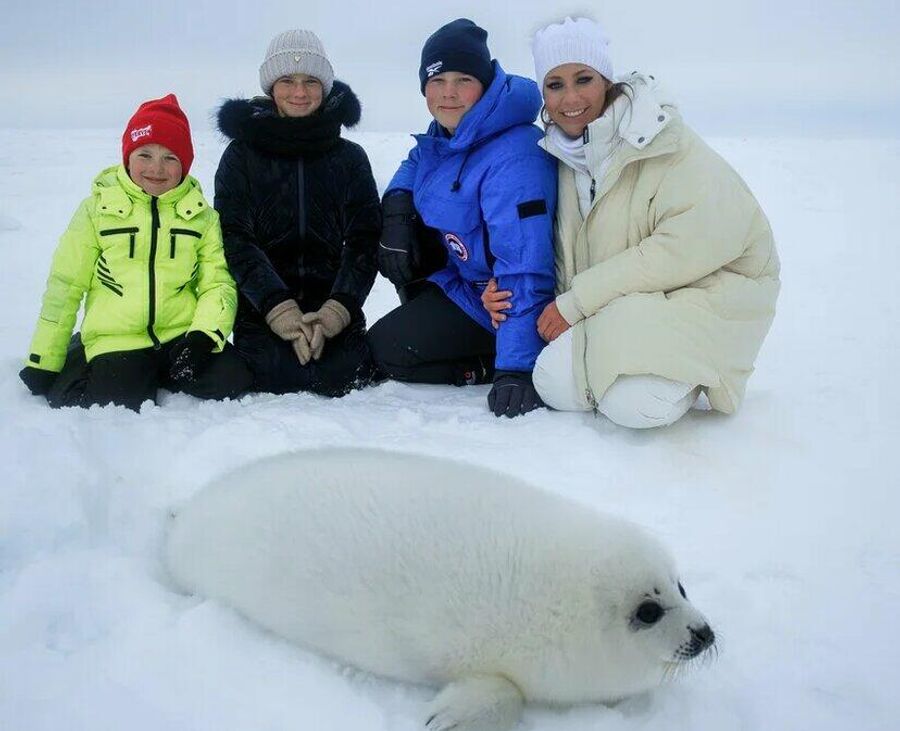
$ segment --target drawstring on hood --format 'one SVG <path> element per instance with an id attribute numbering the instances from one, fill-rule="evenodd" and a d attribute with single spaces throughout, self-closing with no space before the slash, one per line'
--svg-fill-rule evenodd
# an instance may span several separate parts
<path id="1" fill-rule="evenodd" d="M 461 163 L 455 180 L 450 188 L 451 192 L 457 192 L 461 187 L 461 179 L 463 171 L 468 160 L 473 151 L 479 145 L 475 145 L 467 149 Z"/>

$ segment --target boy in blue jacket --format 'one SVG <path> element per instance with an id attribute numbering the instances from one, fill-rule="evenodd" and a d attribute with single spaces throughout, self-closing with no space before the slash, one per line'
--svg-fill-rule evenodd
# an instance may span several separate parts
<path id="1" fill-rule="evenodd" d="M 533 388 L 530 374 L 543 343 L 536 329 L 537 318 L 554 293 L 553 225 L 557 191 L 557 164 L 536 144 L 543 134 L 533 123 L 542 104 L 538 87 L 532 80 L 507 74 L 491 57 L 486 43 L 487 33 L 468 19 L 458 19 L 440 28 L 425 42 L 419 72 L 422 91 L 434 120 L 394 176 L 384 196 L 384 228 L 379 254 L 379 271 L 397 286 L 403 304 L 376 323 L 368 336 L 379 371 L 387 377 L 406 382 L 464 384 L 494 381 L 487 402 L 495 415 L 516 416 L 543 405 Z M 506 319 L 495 332 L 480 297 L 492 277 L 500 289 L 513 292 Z M 437 257 L 431 239 L 440 238 L 447 263 L 434 272 Z"/>

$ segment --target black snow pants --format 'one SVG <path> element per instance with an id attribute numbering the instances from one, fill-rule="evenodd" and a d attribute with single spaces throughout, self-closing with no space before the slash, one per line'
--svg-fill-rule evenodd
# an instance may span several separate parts
<path id="1" fill-rule="evenodd" d="M 266 325 L 253 322 L 237 323 L 234 334 L 235 346 L 248 365 L 254 376 L 254 390 L 278 394 L 304 391 L 331 397 L 341 397 L 354 389 L 364 387 L 372 380 L 373 363 L 365 335 L 365 321 L 351 324 L 334 338 L 326 341 L 321 359 L 301 365 L 290 343 L 279 338 Z"/>
<path id="2" fill-rule="evenodd" d="M 66 363 L 47 396 L 50 406 L 56 408 L 71 406 L 89 407 L 95 405 L 118 404 L 137 411 L 145 400 L 156 402 L 158 388 L 184 392 L 198 398 L 217 400 L 236 397 L 249 389 L 252 379 L 249 369 L 232 346 L 228 342 L 221 353 L 214 354 L 205 370 L 189 383 L 176 383 L 169 377 L 170 353 L 178 338 L 156 348 L 111 352 L 94 357 L 88 364 L 79 333 L 74 335 L 68 348 Z"/>
<path id="3" fill-rule="evenodd" d="M 446 296 L 439 286 L 429 282 L 416 296 L 387 314 L 370 328 L 368 338 L 377 369 L 376 376 L 405 382 L 461 385 L 492 382 L 493 378 L 496 343 L 496 336 L 482 327 Z"/>

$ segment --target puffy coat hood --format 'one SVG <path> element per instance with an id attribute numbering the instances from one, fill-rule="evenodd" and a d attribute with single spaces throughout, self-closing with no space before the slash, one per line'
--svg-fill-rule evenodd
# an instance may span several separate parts
<path id="1" fill-rule="evenodd" d="M 98 213 L 116 218 L 125 218 L 130 215 L 136 202 L 149 202 L 152 196 L 146 192 L 129 177 L 124 165 L 118 164 L 102 170 L 92 181 L 92 194 L 97 197 L 97 205 Z M 203 213 L 209 206 L 204 197 L 199 181 L 188 174 L 178 186 L 157 197 L 161 205 L 172 204 L 177 215 L 187 221 Z"/>
<path id="2" fill-rule="evenodd" d="M 658 134 L 669 125 L 677 111 L 675 103 L 665 86 L 659 83 L 654 77 L 637 72 L 631 74 L 617 81 L 626 85 L 624 94 L 615 100 L 606 113 L 590 124 L 588 137 L 590 141 L 601 140 L 617 137 L 639 151 L 650 145 Z"/>
<path id="3" fill-rule="evenodd" d="M 361 120 L 361 104 L 349 85 L 335 79 L 332 90 L 319 109 L 309 117 L 291 118 L 278 116 L 273 100 L 269 97 L 263 96 L 246 99 L 232 99 L 225 101 L 218 111 L 217 120 L 219 131 L 227 138 L 240 141 L 259 149 L 281 155 L 296 155 L 312 152 L 326 151 L 335 145 L 340 136 L 341 127 L 353 128 Z"/>
<path id="4" fill-rule="evenodd" d="M 431 139 L 449 143 L 450 150 L 465 150 L 495 136 L 512 127 L 524 124 L 532 124 L 535 120 L 542 104 L 541 96 L 536 83 L 530 79 L 505 73 L 498 62 L 494 61 L 494 80 L 481 98 L 463 118 L 453 137 L 448 140 L 436 121 L 432 122 L 426 134 L 415 136 L 420 141 Z"/>

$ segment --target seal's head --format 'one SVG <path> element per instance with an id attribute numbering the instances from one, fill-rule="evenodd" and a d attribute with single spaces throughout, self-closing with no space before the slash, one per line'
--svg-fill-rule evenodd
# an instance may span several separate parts
<path id="1" fill-rule="evenodd" d="M 694 660 L 713 647 L 715 642 L 715 635 L 705 617 L 692 605 L 682 584 L 676 577 L 665 581 L 655 581 L 647 585 L 640 595 L 632 596 L 630 604 L 626 604 L 624 616 L 619 619 L 627 624 L 627 632 L 633 636 L 635 644 L 643 650 L 649 658 L 655 658 L 666 669 Z"/>
<path id="2" fill-rule="evenodd" d="M 636 531 L 610 542 L 619 549 L 594 568 L 595 608 L 599 615 L 600 659 L 594 667 L 595 678 L 611 700 L 647 690 L 672 677 L 715 649 L 715 635 L 705 616 L 693 606 L 679 578 L 673 561 L 665 549 L 643 531 Z"/>

